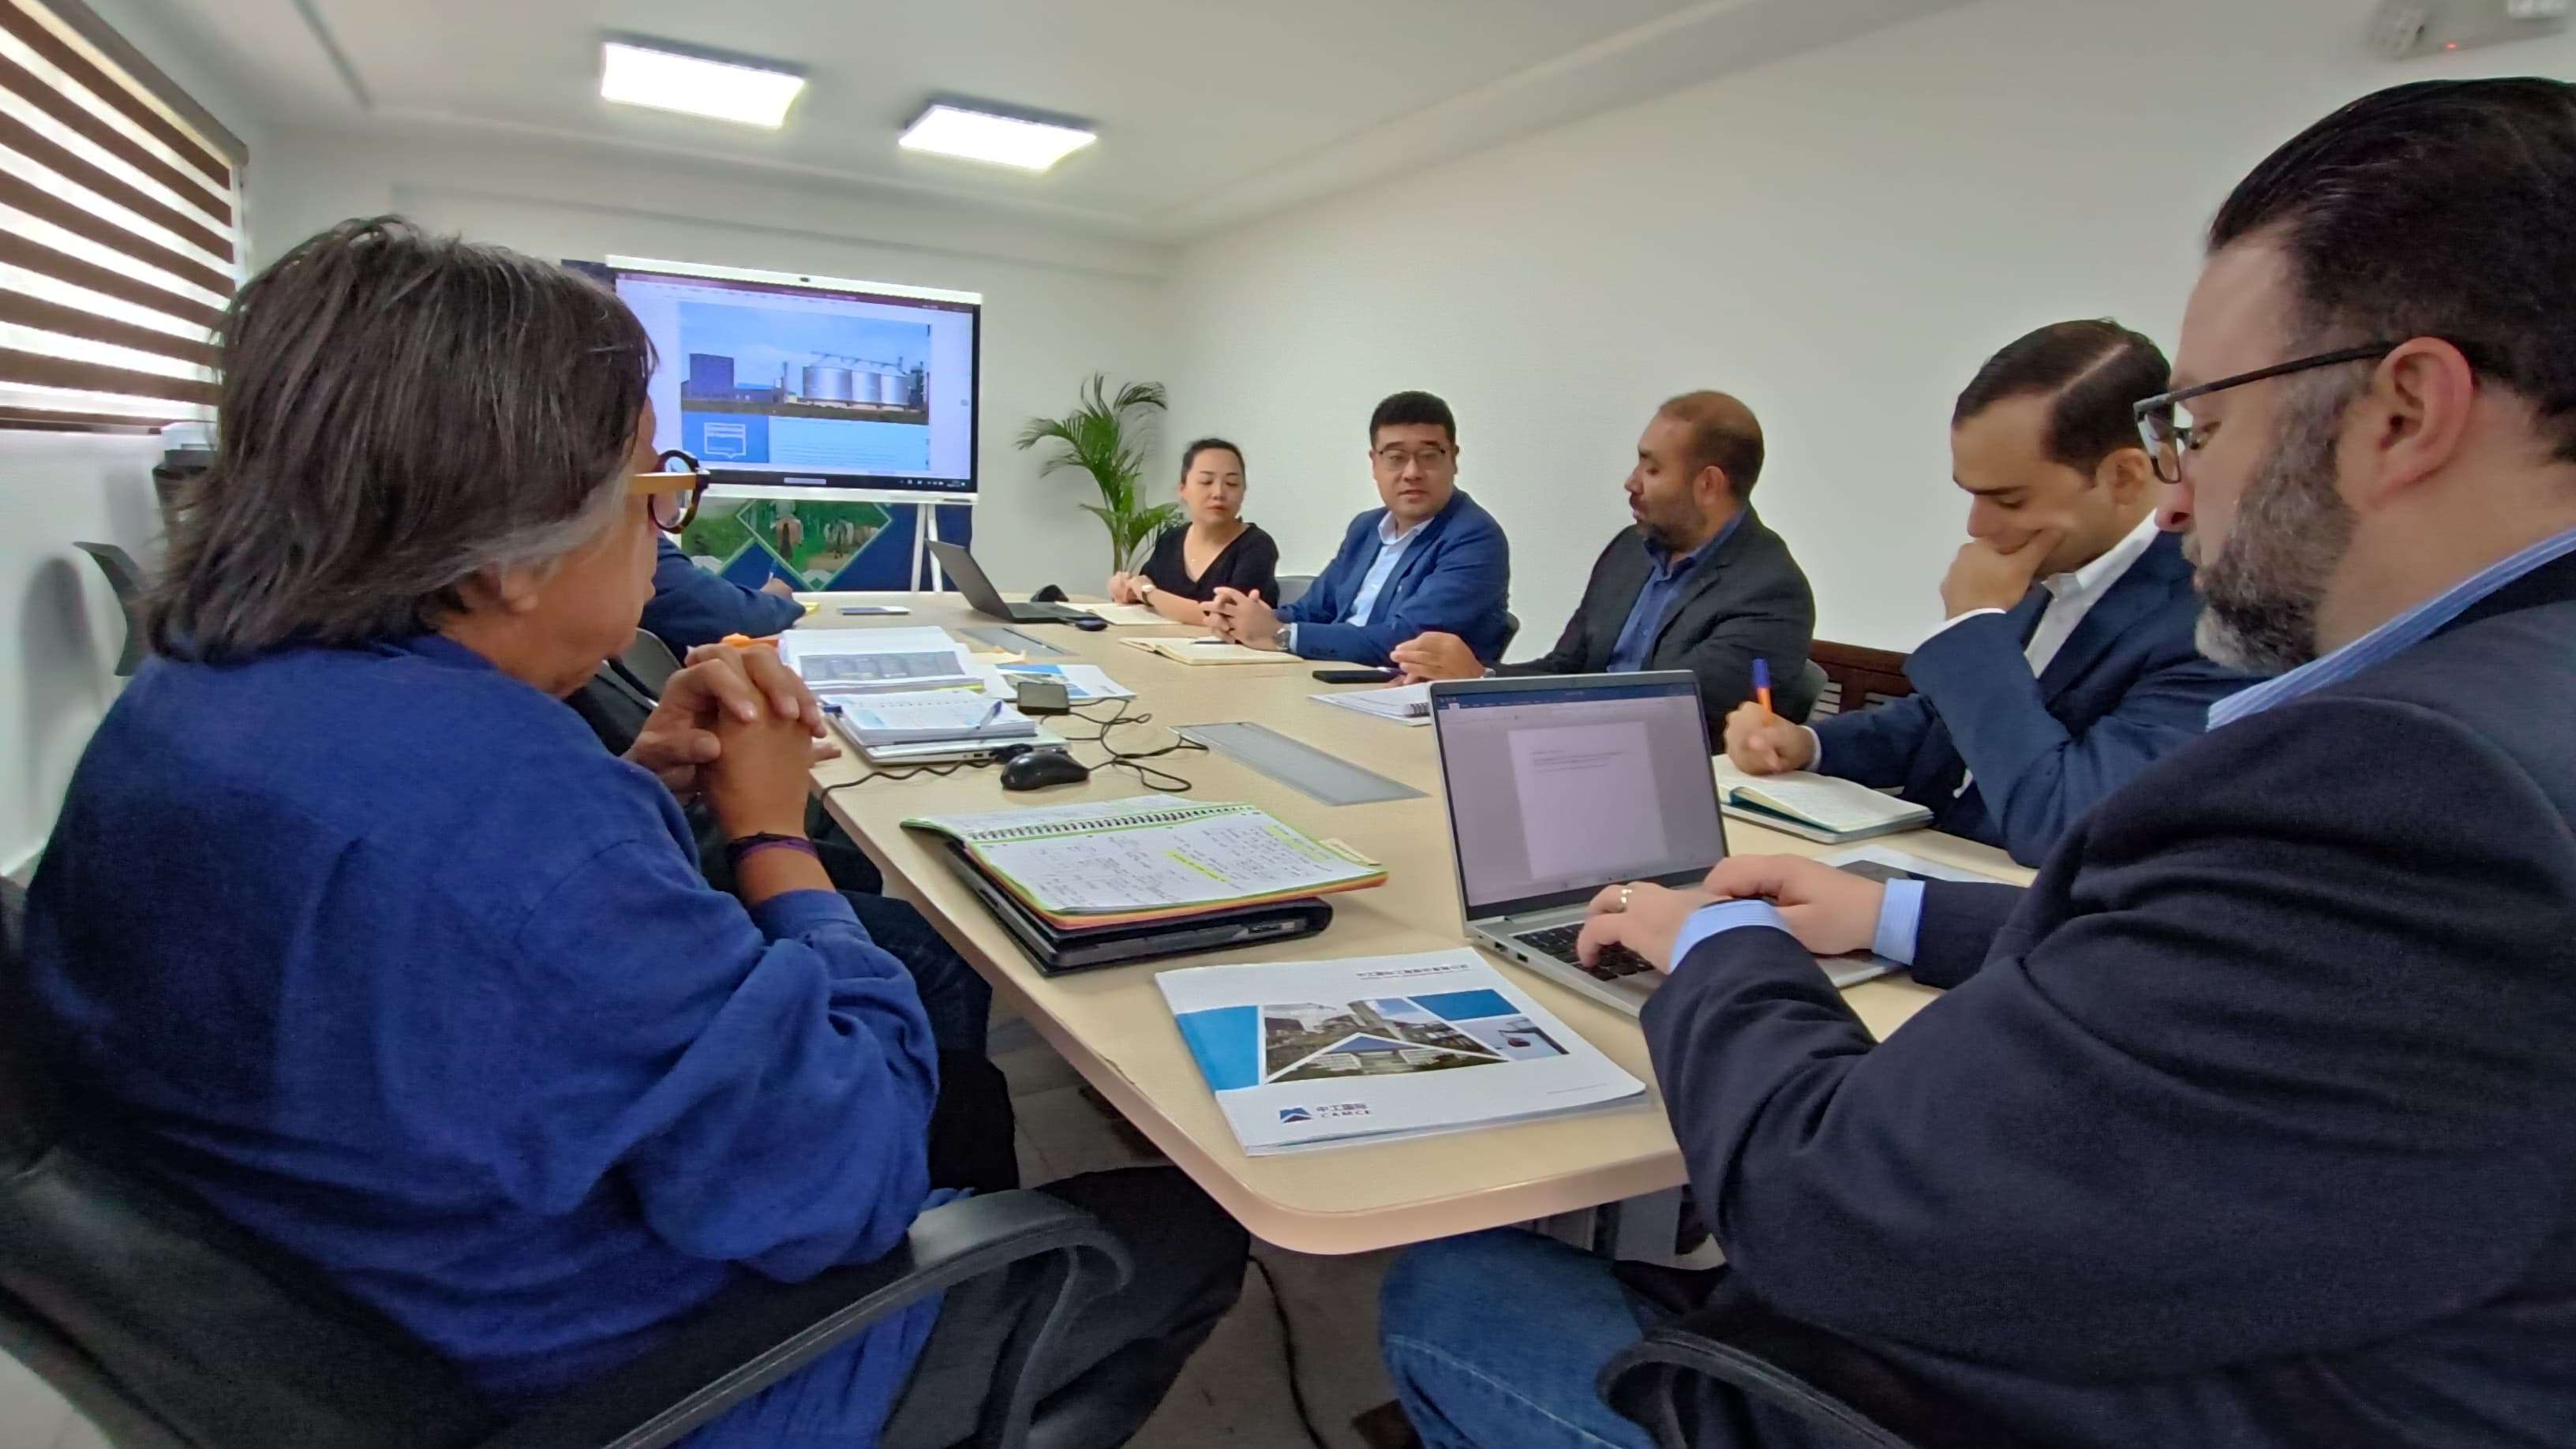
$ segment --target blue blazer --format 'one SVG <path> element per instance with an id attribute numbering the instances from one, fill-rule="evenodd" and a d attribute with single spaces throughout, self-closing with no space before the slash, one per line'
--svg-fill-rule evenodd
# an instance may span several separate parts
<path id="1" fill-rule="evenodd" d="M 793 599 L 747 588 L 697 566 L 666 536 L 659 538 L 653 595 L 642 612 L 641 625 L 684 656 L 690 648 L 719 641 L 731 633 L 763 638 L 784 631 L 802 618 L 802 605 Z"/>
<path id="2" fill-rule="evenodd" d="M 2155 762 L 2202 734 L 2209 705 L 2255 681 L 2204 659 L 2193 640 L 2200 607 L 2177 535 L 2159 537 L 2093 606 L 2042 674 L 2034 678 L 2023 650 L 2049 598 L 2039 589 L 2011 612 L 1962 621 L 1927 640 L 1906 662 L 1917 695 L 1817 722 L 1821 772 L 1880 788 L 1897 787 L 1904 798 L 1933 809 L 1935 828 L 2005 849 L 2024 865 L 2036 865 L 2079 817 Z M 1958 786 L 1971 770 L 1976 782 L 1962 795 Z"/>
<path id="3" fill-rule="evenodd" d="M 2576 729 L 2576 557 L 2536 570 L 2388 662 L 2193 740 L 2078 821 L 2029 889 L 1929 884 L 1916 975 L 1964 982 L 1879 1044 L 1787 933 L 1753 926 L 1712 936 L 1683 959 L 1643 1012 L 1654 1065 L 1701 1205 L 1742 1286 L 1780 1312 L 1854 1339 L 1944 1394 L 1982 1406 L 2030 1443 L 2094 1448 L 2566 1444 L 2576 1410 Z"/>
<path id="4" fill-rule="evenodd" d="M 1508 642 L 1509 549 L 1500 524 L 1460 489 L 1414 540 L 1372 608 L 1369 624 L 1344 624 L 1380 546 L 1377 531 L 1386 509 L 1367 510 L 1353 520 L 1335 557 L 1300 600 L 1278 611 L 1281 622 L 1299 625 L 1297 651 L 1303 657 L 1384 666 L 1394 648 L 1425 632 L 1455 633 L 1486 663 L 1494 662 Z"/>

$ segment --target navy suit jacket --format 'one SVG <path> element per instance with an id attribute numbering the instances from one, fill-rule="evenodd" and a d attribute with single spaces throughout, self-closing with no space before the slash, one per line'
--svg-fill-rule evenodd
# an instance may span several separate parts
<path id="1" fill-rule="evenodd" d="M 2076 819 L 2155 762 L 2201 734 L 2209 705 L 2254 681 L 2204 659 L 2193 640 L 2200 607 L 2177 535 L 2158 538 L 2088 612 L 2043 673 L 2034 679 L 2023 649 L 2048 599 L 2040 590 L 2011 612 L 1965 620 L 1928 639 L 1906 662 L 1917 695 L 1817 722 L 1822 772 L 1879 788 L 1898 787 L 1905 799 L 1933 808 L 1935 828 L 2006 849 L 2024 865 L 2036 865 Z M 1960 795 L 1960 782 L 1972 770 L 1976 783 Z"/>
<path id="2" fill-rule="evenodd" d="M 1380 547 L 1377 531 L 1386 509 L 1371 509 L 1354 518 L 1336 555 L 1301 599 L 1277 612 L 1282 622 L 1298 624 L 1297 651 L 1301 657 L 1384 666 L 1394 648 L 1427 631 L 1457 634 L 1480 659 L 1492 664 L 1508 642 L 1509 549 L 1500 524 L 1460 489 L 1413 541 L 1373 604 L 1369 624 L 1345 623 Z"/>
<path id="3" fill-rule="evenodd" d="M 1931 1385 L 2052 1446 L 2564 1445 L 2576 1423 L 2576 727 L 2576 557 L 2526 575 L 2414 648 L 2350 679 L 2208 733 L 2152 768 L 2077 824 L 2028 889 L 1929 885 L 1917 974 L 1964 982 L 1878 1045 L 1786 932 L 1750 927 L 1712 936 L 1682 961 L 1643 1014 L 1654 1062 L 1702 1207 L 1744 1286 L 1785 1313 L 1857 1340 Z"/>

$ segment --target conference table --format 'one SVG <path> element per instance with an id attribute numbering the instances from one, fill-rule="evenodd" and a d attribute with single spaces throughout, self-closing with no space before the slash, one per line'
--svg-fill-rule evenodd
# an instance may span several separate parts
<path id="1" fill-rule="evenodd" d="M 933 850 L 938 837 L 901 826 L 913 815 L 1119 799 L 1151 792 L 1127 769 L 1098 769 L 1084 784 L 1005 793 L 992 767 L 875 780 L 853 750 L 816 766 L 812 781 L 830 815 L 884 872 L 887 894 L 912 902 L 1012 1008 L 1112 1106 L 1254 1235 L 1281 1248 L 1323 1255 L 1360 1252 L 1524 1221 L 1671 1189 L 1686 1179 L 1637 1021 L 1491 955 L 1486 960 L 1648 1088 L 1644 1099 L 1610 1109 L 1434 1136 L 1250 1157 L 1237 1144 L 1152 979 L 1160 970 L 1237 961 L 1305 961 L 1457 949 L 1465 943 L 1432 731 L 1317 703 L 1316 663 L 1282 655 L 1278 664 L 1190 666 L 1124 645 L 1131 636 L 1204 634 L 1179 625 L 1083 632 L 1061 625 L 1007 625 L 1066 652 L 1033 662 L 1097 664 L 1138 697 L 1129 707 L 1152 722 L 1120 727 L 1111 740 L 1128 751 L 1170 743 L 1169 727 L 1251 720 L 1423 793 L 1417 798 L 1333 807 L 1215 751 L 1174 753 L 1151 762 L 1191 782 L 1194 800 L 1250 802 L 1318 838 L 1340 841 L 1388 869 L 1383 887 L 1333 896 L 1334 921 L 1318 936 L 1242 949 L 1046 977 Z M 940 626 L 980 653 L 994 646 L 969 634 L 1007 626 L 971 611 L 955 594 L 821 594 L 802 628 Z M 1939 994 L 1897 975 L 1854 986 L 1844 1000 L 1882 1038 Z M 1998 850 L 1927 831 L 1887 841 L 1910 854 L 2017 883 L 2030 877 Z M 1731 854 L 1828 854 L 1832 848 L 1731 818 L 1726 823 Z M 901 605 L 908 615 L 864 618 L 840 612 L 853 604 Z M 1100 746 L 1077 744 L 1073 753 L 1087 765 L 1103 758 Z M 1069 737 L 1095 728 L 1071 718 L 1054 722 Z M 1083 706 L 1083 714 L 1106 717 L 1115 706 Z"/>

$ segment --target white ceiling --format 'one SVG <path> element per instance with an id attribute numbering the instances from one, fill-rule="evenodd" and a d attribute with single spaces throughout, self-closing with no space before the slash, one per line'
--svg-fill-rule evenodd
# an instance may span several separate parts
<path id="1" fill-rule="evenodd" d="M 824 180 L 929 192 L 1115 234 L 1175 240 L 1964 2 L 1957 0 L 997 0 L 227 0 L 159 0 L 280 124 L 405 133 L 466 130 L 607 144 Z M 611 105 L 596 96 L 600 38 L 613 31 L 793 62 L 807 69 L 810 87 L 778 134 Z M 1102 140 L 1041 178 L 909 154 L 893 145 L 898 128 L 934 93 L 982 98 L 1095 119 Z"/>

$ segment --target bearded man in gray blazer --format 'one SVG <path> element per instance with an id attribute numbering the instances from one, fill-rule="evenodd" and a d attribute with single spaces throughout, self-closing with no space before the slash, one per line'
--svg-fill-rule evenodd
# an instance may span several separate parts
<path id="1" fill-rule="evenodd" d="M 1748 501 L 1765 459 L 1762 430 L 1750 409 L 1729 394 L 1702 390 L 1663 403 L 1639 440 L 1636 465 L 1624 484 L 1634 524 L 1613 538 L 1595 563 L 1581 600 L 1554 649 L 1534 661 L 1497 666 L 1491 674 L 1522 675 L 1687 670 L 1697 676 L 1713 740 L 1722 736 L 1726 713 L 1753 696 L 1753 664 L 1765 660 L 1773 684 L 1773 707 L 1787 719 L 1804 721 L 1823 679 L 1806 668 L 1814 623 L 1813 591 L 1784 542 L 1758 519 Z M 1435 631 L 1396 647 L 1391 657 L 1410 681 L 1479 677 L 1489 672 L 1461 639 Z"/>

